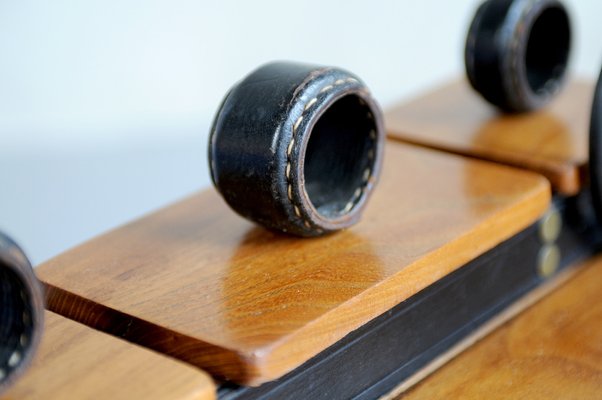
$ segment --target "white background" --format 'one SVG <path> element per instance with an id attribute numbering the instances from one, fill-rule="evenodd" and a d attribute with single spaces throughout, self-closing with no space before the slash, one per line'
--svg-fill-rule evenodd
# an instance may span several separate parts
<path id="1" fill-rule="evenodd" d="M 384 108 L 463 74 L 463 41 L 478 0 L 312 1 L 135 1 L 0 0 L 0 228 L 19 241 L 36 264 L 100 233 L 209 185 L 206 157 L 207 131 L 216 108 L 227 88 L 257 66 L 273 59 L 287 59 L 345 67 L 364 79 Z M 566 2 L 571 9 L 575 31 L 572 74 L 595 78 L 602 62 L 602 0 L 575 0 Z"/>

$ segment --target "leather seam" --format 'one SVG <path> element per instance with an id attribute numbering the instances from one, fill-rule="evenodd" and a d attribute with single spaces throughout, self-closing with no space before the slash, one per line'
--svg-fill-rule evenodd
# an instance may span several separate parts
<path id="1" fill-rule="evenodd" d="M 295 202 L 293 198 L 293 184 L 291 178 L 292 161 L 291 157 L 296 138 L 297 131 L 303 120 L 306 114 L 318 101 L 318 96 L 328 92 L 336 87 L 346 83 L 358 83 L 357 79 L 349 77 L 345 79 L 339 79 L 334 82 L 323 87 L 319 90 L 317 95 L 312 98 L 304 105 L 302 113 L 295 121 L 292 126 L 292 132 L 291 139 L 287 147 L 287 161 L 285 169 L 285 174 L 287 182 L 287 196 L 293 207 L 294 213 L 302 222 L 307 229 L 312 229 L 310 222 L 302 216 L 299 206 Z M 361 195 L 365 190 L 372 174 L 371 168 L 372 164 L 370 162 L 370 166 L 365 169 L 362 184 L 356 190 L 353 196 L 346 205 L 342 212 L 346 213 L 350 211 L 361 197 Z M 370 137 L 373 144 L 376 138 L 376 132 L 373 128 L 370 132 Z M 374 147 L 368 151 L 369 160 L 372 161 L 374 157 Z M 367 117 L 373 119 L 372 111 L 367 111 Z M 323 229 L 315 228 L 316 233 L 322 233 Z M 365 104 L 362 99 L 359 100 Z"/>

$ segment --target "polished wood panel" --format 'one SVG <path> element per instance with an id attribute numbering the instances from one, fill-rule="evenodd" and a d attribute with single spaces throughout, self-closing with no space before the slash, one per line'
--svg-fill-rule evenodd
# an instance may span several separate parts
<path id="1" fill-rule="evenodd" d="M 409 102 L 392 107 L 385 115 L 385 124 L 389 137 L 395 139 L 451 152 L 529 169 L 545 175 L 551 182 L 555 190 L 566 195 L 576 194 L 582 186 L 582 177 L 588 161 L 588 139 L 591 107 L 594 87 L 592 82 L 572 81 L 550 105 L 538 112 L 507 115 L 501 114 L 471 89 L 466 81 L 462 80 L 447 85 Z"/>
<path id="2" fill-rule="evenodd" d="M 534 222 L 549 207 L 550 189 L 546 179 L 536 174 L 401 144 L 389 143 L 382 179 L 360 224 L 346 231 L 320 238 L 302 239 L 275 233 L 253 225 L 232 212 L 213 190 L 208 190 L 93 240 L 48 262 L 37 269 L 38 275 L 47 284 L 49 308 L 101 329 L 106 330 L 202 367 L 214 374 L 245 384 L 254 385 L 283 375 L 363 324 L 463 265 Z"/>
<path id="3" fill-rule="evenodd" d="M 441 398 L 486 399 L 526 398 L 533 399 L 598 399 L 602 393 L 602 301 L 600 295 L 602 284 L 602 256 L 597 256 L 586 263 L 581 270 L 562 287 L 472 347 L 398 398 L 411 400 Z"/>
<path id="4" fill-rule="evenodd" d="M 207 400 L 215 398 L 215 386 L 208 375 L 192 367 L 145 349 L 115 338 L 72 321 L 51 312 L 46 312 L 46 327 L 39 350 L 30 369 L 4 395 L 0 396 L 0 400 L 74 400 L 91 399 L 129 400 L 134 399 L 157 400 Z"/>

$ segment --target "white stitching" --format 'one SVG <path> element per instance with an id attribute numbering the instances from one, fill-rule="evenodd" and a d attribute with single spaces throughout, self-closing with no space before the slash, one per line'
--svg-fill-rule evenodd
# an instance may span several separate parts
<path id="1" fill-rule="evenodd" d="M 297 130 L 303 119 L 303 115 L 298 118 L 293 126 L 293 134 L 295 134 Z"/>
<path id="2" fill-rule="evenodd" d="M 332 85 L 328 85 L 324 87 L 319 91 L 319 95 L 320 94 L 324 93 L 330 90 L 335 86 Z"/>
<path id="3" fill-rule="evenodd" d="M 312 98 L 306 105 L 305 104 L 304 111 L 307 111 L 311 106 L 317 102 L 317 98 L 316 97 Z"/>
<path id="4" fill-rule="evenodd" d="M 366 183 L 369 179 L 371 174 L 371 172 L 370 168 L 366 168 L 364 172 L 363 178 Z"/>
<path id="5" fill-rule="evenodd" d="M 307 111 L 318 101 L 317 97 L 313 97 L 305 105 L 302 113 L 293 124 L 291 140 L 287 148 L 287 162 L 285 172 L 287 180 L 287 194 L 288 198 L 292 204 L 297 217 L 302 218 L 299 207 L 294 202 L 292 196 L 292 183 L 290 179 L 290 172 L 292 168 L 291 154 L 295 141 L 295 136 L 299 127 L 302 122 L 304 117 L 303 113 Z M 352 198 L 346 205 L 342 212 L 346 213 L 349 212 L 365 191 L 370 178 L 371 170 L 368 166 L 364 172 L 362 185 L 356 189 Z M 338 79 L 332 84 L 325 86 L 317 94 L 322 94 L 327 92 L 337 86 L 346 83 L 358 83 L 357 79 L 349 77 L 345 79 Z M 372 160 L 374 156 L 374 150 L 373 148 L 368 151 L 368 160 Z M 376 138 L 376 131 L 372 129 L 369 135 L 373 142 Z M 303 223 L 306 228 L 310 229 L 311 225 L 307 219 L 302 219 Z M 371 112 L 367 112 L 367 117 L 372 120 L 373 116 Z M 323 229 L 316 228 L 316 233 L 323 233 Z M 365 105 L 366 103 L 360 98 L 360 104 Z"/>

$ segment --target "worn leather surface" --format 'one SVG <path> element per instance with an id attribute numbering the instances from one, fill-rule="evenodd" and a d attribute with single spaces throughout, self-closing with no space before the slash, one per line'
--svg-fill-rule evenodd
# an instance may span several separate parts
<path id="1" fill-rule="evenodd" d="M 233 87 L 226 96 L 216 116 L 210 136 L 209 159 L 213 182 L 230 207 L 241 215 L 269 228 L 305 237 L 317 236 L 351 226 L 358 221 L 379 176 L 383 152 L 384 134 L 381 110 L 362 81 L 356 76 L 342 69 L 289 62 L 273 62 L 258 68 Z"/>
<path id="2" fill-rule="evenodd" d="M 465 56 L 465 63 L 467 75 L 472 86 L 478 92 L 489 102 L 506 112 L 522 112 L 537 109 L 549 102 L 564 84 L 570 48 L 571 34 L 569 17 L 565 8 L 559 0 L 488 0 L 481 4 L 474 17 L 466 39 Z"/>
<path id="3" fill-rule="evenodd" d="M 589 173 L 591 194 L 595 212 L 599 225 L 602 226 L 602 71 L 601 71 L 595 91 L 591 114 L 591 119 L 589 141 Z"/>
<path id="4" fill-rule="evenodd" d="M 24 371 L 29 364 L 38 345 L 43 329 L 43 319 L 44 307 L 42 289 L 33 272 L 31 265 L 19 247 L 9 238 L 0 231 L 0 395 Z"/>

